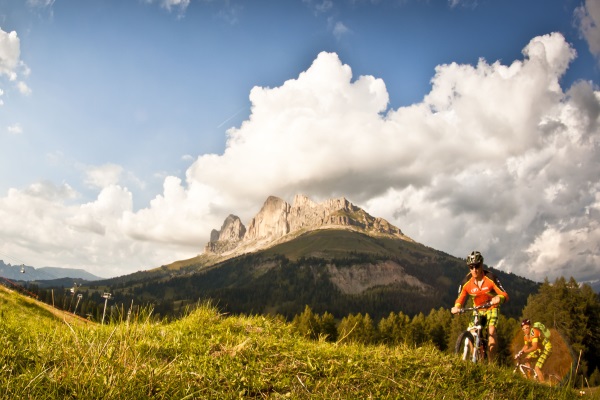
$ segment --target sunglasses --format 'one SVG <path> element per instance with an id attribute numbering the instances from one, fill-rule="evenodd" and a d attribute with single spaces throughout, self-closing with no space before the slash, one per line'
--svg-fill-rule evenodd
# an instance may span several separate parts
<path id="1" fill-rule="evenodd" d="M 470 266 L 469 264 L 469 268 L 472 270 L 473 269 L 477 269 L 481 267 L 481 265 L 479 264 L 471 264 Z"/>

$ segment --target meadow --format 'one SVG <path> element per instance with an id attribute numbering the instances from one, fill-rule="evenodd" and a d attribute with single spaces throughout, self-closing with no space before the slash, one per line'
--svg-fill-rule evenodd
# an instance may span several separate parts
<path id="1" fill-rule="evenodd" d="M 75 318 L 43 307 L 39 302 L 0 287 L 0 398 L 29 399 L 237 399 L 242 398 L 341 399 L 580 399 L 579 393 L 565 387 L 551 387 L 520 378 L 509 369 L 492 365 L 471 365 L 428 344 L 420 347 L 346 344 L 343 338 L 334 343 L 300 337 L 287 322 L 274 317 L 256 316 L 227 316 L 209 304 L 199 304 L 179 320 L 168 322 L 154 319 L 150 310 L 102 325 Z"/>

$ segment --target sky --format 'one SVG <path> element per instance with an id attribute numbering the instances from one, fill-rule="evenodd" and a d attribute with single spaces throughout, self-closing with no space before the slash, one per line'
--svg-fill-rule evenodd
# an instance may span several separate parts
<path id="1" fill-rule="evenodd" d="M 591 0 L 47 0 L 0 0 L 0 256 L 6 263 L 83 269 L 105 278 L 153 268 L 201 254 L 212 229 L 219 229 L 228 214 L 238 215 L 246 226 L 271 194 L 291 203 L 298 193 L 318 202 L 343 196 L 375 217 L 383 217 L 420 243 L 463 259 L 472 250 L 482 251 L 487 265 L 537 281 L 574 277 L 580 282 L 600 279 L 600 2 Z"/>

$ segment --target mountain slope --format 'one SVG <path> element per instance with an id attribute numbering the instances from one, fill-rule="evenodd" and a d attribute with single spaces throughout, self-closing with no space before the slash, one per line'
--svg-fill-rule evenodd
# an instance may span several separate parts
<path id="1" fill-rule="evenodd" d="M 195 263 L 188 259 L 188 264 L 177 269 L 164 268 L 153 271 L 153 277 L 140 273 L 114 280 L 100 282 L 101 285 L 113 285 L 115 301 L 126 303 L 132 297 L 139 303 L 154 303 L 160 313 L 167 314 L 178 312 L 179 308 L 200 298 L 213 299 L 225 311 L 237 313 L 260 313 L 281 314 L 289 317 L 301 313 L 306 304 L 319 313 L 327 311 L 339 317 L 352 313 L 368 313 L 376 319 L 400 311 L 412 315 L 420 312 L 427 313 L 432 309 L 451 307 L 456 297 L 458 284 L 467 272 L 464 261 L 414 242 L 391 238 L 375 238 L 359 232 L 337 229 L 328 229 L 307 232 L 290 241 L 259 251 L 231 258 L 216 264 L 207 265 L 200 261 Z M 537 291 L 538 283 L 495 270 L 512 298 L 503 308 L 503 314 L 518 317 L 529 295 Z"/>
<path id="2" fill-rule="evenodd" d="M 291 205 L 271 195 L 247 227 L 234 215 L 228 216 L 220 230 L 214 230 L 203 254 L 152 270 L 93 283 L 103 290 L 111 290 L 116 302 L 152 303 L 162 315 L 178 314 L 189 304 L 201 298 L 214 300 L 227 312 L 281 314 L 289 318 L 300 313 L 307 304 L 317 313 L 329 312 L 340 318 L 351 313 L 368 313 L 376 319 L 398 311 L 411 315 L 428 312 L 432 309 L 451 307 L 456 297 L 458 285 L 468 272 L 464 261 L 416 242 L 383 219 L 374 217 L 342 198 L 316 203 L 299 194 Z M 506 315 L 518 317 L 530 294 L 535 293 L 539 285 L 532 281 L 495 270 L 510 296 L 510 301 L 502 307 Z"/>

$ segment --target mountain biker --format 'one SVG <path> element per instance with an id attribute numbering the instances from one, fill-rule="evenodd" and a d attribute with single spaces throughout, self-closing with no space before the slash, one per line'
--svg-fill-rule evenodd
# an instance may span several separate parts
<path id="1" fill-rule="evenodd" d="M 467 264 L 470 269 L 470 273 L 466 276 L 464 281 L 459 287 L 459 295 L 455 302 L 455 306 L 451 308 L 452 315 L 460 312 L 468 296 L 472 297 L 475 306 L 480 306 L 490 301 L 491 306 L 484 310 L 485 320 L 485 325 L 488 330 L 488 348 L 489 358 L 492 362 L 495 358 L 497 339 L 496 327 L 498 322 L 499 310 L 499 305 L 508 300 L 508 295 L 500 283 L 497 277 L 490 272 L 483 269 L 483 263 L 484 259 L 482 255 L 479 251 L 472 251 L 467 257 Z"/>
<path id="2" fill-rule="evenodd" d="M 525 364 L 531 366 L 531 362 L 536 362 L 534 368 L 540 382 L 544 382 L 544 376 L 541 370 L 552 349 L 552 346 L 549 339 L 545 336 L 541 330 L 531 324 L 530 319 L 524 319 L 521 323 L 521 328 L 524 333 L 524 347 L 516 354 L 515 359 L 525 355 Z"/>

